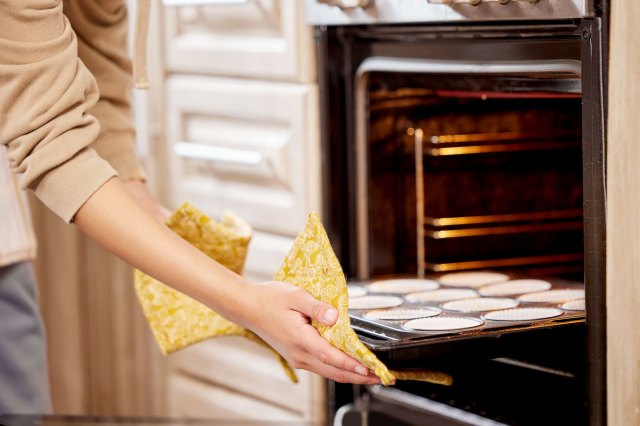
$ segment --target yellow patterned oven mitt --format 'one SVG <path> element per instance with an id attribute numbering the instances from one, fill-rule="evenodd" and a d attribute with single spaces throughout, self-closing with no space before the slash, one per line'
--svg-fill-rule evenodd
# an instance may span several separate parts
<path id="1" fill-rule="evenodd" d="M 346 280 L 338 260 L 333 252 L 327 235 L 317 215 L 312 213 L 309 217 L 305 228 L 297 237 L 292 248 L 274 279 L 278 281 L 284 281 L 305 289 L 318 299 L 329 304 L 338 309 L 339 315 L 337 322 L 332 326 L 327 326 L 312 320 L 312 325 L 317 329 L 322 337 L 334 346 L 360 361 L 379 377 L 384 385 L 393 384 L 395 380 L 418 380 L 447 385 L 452 384 L 452 377 L 448 374 L 427 370 L 390 371 L 360 340 L 351 326 L 348 314 L 348 297 Z"/>
<path id="2" fill-rule="evenodd" d="M 297 376 L 285 359 L 254 333 L 229 321 L 199 302 L 165 285 L 140 271 L 135 270 L 135 287 L 139 301 L 161 351 L 166 355 L 206 339 L 224 336 L 242 336 L 268 347 L 273 351 L 290 379 L 297 383 Z M 252 234 L 252 230 L 249 225 L 231 213 L 226 213 L 220 223 L 212 220 L 186 202 L 166 221 L 167 226 L 187 241 L 216 261 L 237 273 L 241 273 Z"/>

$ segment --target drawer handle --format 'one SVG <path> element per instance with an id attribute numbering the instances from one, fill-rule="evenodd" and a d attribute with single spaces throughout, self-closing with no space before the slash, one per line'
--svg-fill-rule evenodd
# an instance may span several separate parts
<path id="1" fill-rule="evenodd" d="M 162 5 L 171 7 L 180 6 L 197 6 L 234 5 L 238 5 L 248 3 L 248 0 L 162 0 Z"/>
<path id="2" fill-rule="evenodd" d="M 209 145 L 185 142 L 177 142 L 174 147 L 174 152 L 178 157 L 182 158 L 200 160 L 233 165 L 248 166 L 257 166 L 265 162 L 265 158 L 263 154 L 253 151 L 211 146 Z"/>

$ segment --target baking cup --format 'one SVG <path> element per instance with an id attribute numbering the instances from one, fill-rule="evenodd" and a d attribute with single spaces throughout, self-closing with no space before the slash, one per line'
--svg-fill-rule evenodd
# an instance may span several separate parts
<path id="1" fill-rule="evenodd" d="M 520 279 L 518 280 L 511 280 L 506 282 L 490 285 L 480 288 L 479 293 L 484 296 L 510 296 L 534 292 L 540 292 L 545 291 L 551 288 L 552 284 L 544 280 L 532 279 Z"/>
<path id="2" fill-rule="evenodd" d="M 471 299 L 467 299 L 451 301 L 447 302 L 442 305 L 442 308 L 450 311 L 467 312 L 479 312 L 497 310 L 502 310 L 516 307 L 520 304 L 517 300 L 508 298 L 473 298 Z"/>
<path id="3" fill-rule="evenodd" d="M 555 308 L 516 308 L 514 309 L 510 309 L 490 312 L 482 316 L 485 320 L 501 321 L 525 321 L 538 320 L 556 317 L 562 315 L 562 310 Z"/>
<path id="4" fill-rule="evenodd" d="M 390 309 L 380 309 L 369 311 L 364 314 L 364 318 L 375 320 L 408 320 L 420 318 L 424 318 L 436 316 L 440 314 L 441 310 L 437 308 L 392 308 Z"/>
<path id="5" fill-rule="evenodd" d="M 365 309 L 380 309 L 394 307 L 401 305 L 404 302 L 401 298 L 393 296 L 377 296 L 367 295 L 369 296 L 358 297 L 348 300 L 349 309 L 356 309 L 360 310 Z"/>
<path id="6" fill-rule="evenodd" d="M 453 300 L 469 299 L 471 298 L 478 297 L 478 293 L 474 290 L 470 289 L 439 289 L 431 291 L 411 293 L 406 296 L 406 300 L 410 302 L 445 302 Z"/>
<path id="7" fill-rule="evenodd" d="M 579 300 L 575 300 L 564 303 L 561 306 L 562 309 L 572 311 L 584 311 L 585 309 L 585 299 L 577 299 Z"/>
<path id="8" fill-rule="evenodd" d="M 518 298 L 522 302 L 532 302 L 555 303 L 561 303 L 577 299 L 585 298 L 585 293 L 583 289 L 559 289 L 557 290 L 553 290 L 541 292 L 524 294 Z"/>
<path id="9" fill-rule="evenodd" d="M 388 280 L 375 281 L 367 287 L 368 291 L 376 293 L 386 293 L 403 294 L 415 292 L 434 290 L 438 288 L 439 284 L 435 280 L 421 279 L 392 279 Z"/>
<path id="10" fill-rule="evenodd" d="M 428 331 L 444 331 L 466 329 L 480 326 L 484 323 L 482 320 L 474 318 L 458 317 L 433 317 L 429 318 L 422 318 L 409 321 L 404 324 L 405 328 L 413 330 Z"/>
<path id="11" fill-rule="evenodd" d="M 367 294 L 367 290 L 364 288 L 360 286 L 349 285 L 347 288 L 348 296 L 350 298 L 355 298 L 364 296 Z"/>
<path id="12" fill-rule="evenodd" d="M 500 273 L 484 271 L 476 271 L 474 272 L 461 272 L 446 274 L 438 278 L 438 281 L 443 285 L 454 287 L 467 287 L 476 288 L 491 284 L 505 281 L 509 279 L 508 275 Z"/>

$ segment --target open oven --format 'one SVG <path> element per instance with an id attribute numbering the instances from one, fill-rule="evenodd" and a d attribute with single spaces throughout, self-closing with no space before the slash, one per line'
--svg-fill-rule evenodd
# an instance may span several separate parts
<path id="1" fill-rule="evenodd" d="M 500 322 L 485 313 L 464 314 L 482 324 L 472 329 L 422 333 L 409 330 L 397 321 L 377 321 L 358 308 L 349 312 L 361 339 L 388 365 L 398 368 L 429 366 L 453 374 L 453 387 L 400 382 L 393 388 L 330 385 L 330 416 L 339 424 L 455 424 L 603 424 L 605 419 L 604 276 L 605 207 L 604 128 L 603 18 L 581 2 L 545 1 L 509 6 L 514 14 L 498 13 L 500 4 L 483 5 L 398 2 L 399 9 L 390 10 L 389 1 L 367 2 L 357 9 L 327 8 L 327 22 L 315 16 L 322 114 L 324 223 L 351 285 L 367 289 L 372 281 L 406 277 L 439 281 L 440 290 L 453 289 L 441 277 L 454 272 L 491 272 L 515 280 L 545 281 L 554 290 L 586 293 L 586 310 L 564 309 L 560 303 L 535 304 L 519 295 L 520 307 L 552 308 L 561 313 L 545 319 Z M 438 310 L 441 317 L 459 317 L 443 300 L 433 299 L 425 307 Z M 308 11 L 321 10 L 320 2 L 308 1 Z M 552 9 L 571 16 L 539 15 Z M 403 20 L 409 5 L 421 8 Z M 536 11 L 531 20 L 524 20 L 527 10 Z M 405 295 L 402 303 L 412 308 L 412 300 Z M 586 8 L 576 11 L 578 2 Z"/>

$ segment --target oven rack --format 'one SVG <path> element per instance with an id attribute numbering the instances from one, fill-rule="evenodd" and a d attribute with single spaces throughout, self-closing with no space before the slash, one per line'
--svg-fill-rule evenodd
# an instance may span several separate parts
<path id="1" fill-rule="evenodd" d="M 430 225 L 429 222 L 439 221 L 439 219 L 425 217 L 425 236 L 434 239 L 442 239 L 494 235 L 516 234 L 538 232 L 543 232 L 569 230 L 583 230 L 582 217 L 571 220 L 557 221 L 534 221 L 522 223 L 492 223 L 487 225 L 471 227 L 464 225 L 475 225 L 470 223 L 459 226 L 438 226 Z M 453 218 L 454 219 L 466 219 L 463 217 Z"/>
<path id="2" fill-rule="evenodd" d="M 571 273 L 582 269 L 583 253 L 573 252 L 565 252 L 542 255 L 506 257 L 446 262 L 428 262 L 426 258 L 426 240 L 434 241 L 462 238 L 513 235 L 531 235 L 541 233 L 566 232 L 581 232 L 583 228 L 583 218 L 582 209 L 570 209 L 517 212 L 498 214 L 452 217 L 433 217 L 425 215 L 424 161 L 425 157 L 483 154 L 506 152 L 562 149 L 579 147 L 581 142 L 581 133 L 573 130 L 563 130 L 536 132 L 507 132 L 439 135 L 425 135 L 422 128 L 412 128 L 407 129 L 407 135 L 413 138 L 415 162 L 416 199 L 417 259 L 418 277 L 424 277 L 426 271 L 437 272 L 490 268 L 504 268 L 526 266 L 551 267 L 557 272 Z"/>
<path id="3" fill-rule="evenodd" d="M 454 359 L 489 359 L 516 356 L 523 353 L 531 355 L 537 352 L 552 351 L 555 344 L 575 340 L 577 335 L 583 338 L 586 331 L 585 319 L 575 317 L 560 321 L 525 324 L 515 327 L 501 327 L 473 333 L 440 335 L 428 338 L 398 339 L 381 338 L 372 333 L 368 325 L 353 318 L 352 326 L 360 339 L 376 356 L 390 368 L 410 368 L 412 364 L 427 365 L 431 362 L 450 361 Z"/>
<path id="4" fill-rule="evenodd" d="M 370 320 L 358 314 L 350 313 L 353 328 L 357 331 L 368 336 L 373 339 L 383 340 L 391 342 L 433 342 L 442 337 L 452 336 L 457 337 L 475 337 L 512 330 L 513 331 L 525 331 L 532 328 L 549 327 L 564 323 L 570 323 L 584 321 L 585 317 L 584 312 L 564 312 L 560 316 L 543 320 L 529 321 L 499 321 L 485 320 L 481 326 L 463 330 L 439 331 L 418 331 L 408 330 L 402 327 L 402 321 L 380 321 Z M 462 313 L 453 313 L 443 312 L 438 317 L 453 317 L 466 316 Z"/>
<path id="5" fill-rule="evenodd" d="M 395 361 L 401 362 L 398 366 L 407 367 L 406 362 L 439 361 L 457 357 L 466 358 L 470 356 L 490 358 L 514 356 L 520 351 L 533 352 L 540 350 L 549 351 L 549 343 L 557 339 L 575 339 L 575 336 L 583 336 L 587 312 L 562 309 L 559 302 L 535 302 L 521 301 L 518 308 L 558 308 L 563 312 L 559 316 L 542 319 L 501 321 L 488 319 L 483 315 L 489 312 L 461 312 L 448 310 L 443 307 L 441 302 L 409 302 L 401 305 L 406 308 L 427 307 L 439 309 L 438 317 L 467 317 L 473 319 L 480 319 L 484 322 L 476 327 L 453 330 L 421 331 L 403 328 L 404 320 L 379 320 L 365 317 L 367 310 L 349 310 L 351 325 L 366 346 L 392 368 Z M 550 290 L 567 290 L 584 289 L 584 283 L 576 281 L 549 277 L 544 277 L 551 285 Z M 507 272 L 510 281 L 533 278 L 528 275 L 516 272 Z M 349 284 L 366 288 L 373 280 L 350 280 Z M 376 277 L 375 281 L 381 281 L 413 277 L 392 275 Z M 439 281 L 439 277 L 430 275 L 427 279 Z M 441 288 L 461 288 L 457 286 L 451 287 L 441 283 Z M 514 296 L 496 296 L 500 297 L 516 297 Z"/>
<path id="6" fill-rule="evenodd" d="M 526 266 L 531 274 L 536 271 L 535 276 L 544 275 L 570 273 L 576 273 L 583 270 L 582 262 L 585 256 L 581 253 L 569 253 L 563 254 L 507 258 L 440 263 L 425 262 L 423 257 L 418 257 L 418 276 L 422 279 L 425 275 L 425 271 L 440 272 L 462 271 L 478 269 L 493 269 L 522 267 Z"/>
<path id="7" fill-rule="evenodd" d="M 431 156 L 444 156 L 481 154 L 507 152 L 562 149 L 579 147 L 581 143 L 581 133 L 573 131 L 536 132 L 507 132 L 442 135 L 433 135 L 425 139 L 421 129 L 415 129 L 416 145 L 420 139 L 424 155 Z"/>

